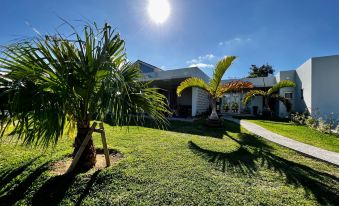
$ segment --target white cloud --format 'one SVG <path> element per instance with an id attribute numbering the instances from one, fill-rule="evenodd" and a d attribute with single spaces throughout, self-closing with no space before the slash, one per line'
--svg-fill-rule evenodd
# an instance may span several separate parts
<path id="1" fill-rule="evenodd" d="M 212 54 L 205 54 L 207 55 L 200 56 L 197 58 L 190 60 L 185 63 L 190 64 L 194 64 L 203 63 L 205 61 L 210 61 L 214 59 L 216 57 Z"/>
<path id="2" fill-rule="evenodd" d="M 203 69 L 207 68 L 211 68 L 215 67 L 211 64 L 199 63 L 195 63 L 197 64 L 192 64 L 188 66 L 191 67 L 198 67 Z"/>
<path id="3" fill-rule="evenodd" d="M 242 44 L 251 42 L 253 40 L 250 38 L 245 38 L 239 37 L 235 37 L 235 38 L 225 41 L 219 42 L 218 45 L 221 46 L 233 46 Z"/>

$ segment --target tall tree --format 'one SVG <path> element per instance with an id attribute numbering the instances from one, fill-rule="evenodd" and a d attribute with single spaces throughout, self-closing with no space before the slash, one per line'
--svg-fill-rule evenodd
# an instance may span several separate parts
<path id="1" fill-rule="evenodd" d="M 232 63 L 236 58 L 235 56 L 227 56 L 217 62 L 212 78 L 208 84 L 202 79 L 194 77 L 185 80 L 178 86 L 177 91 L 177 95 L 180 96 L 185 89 L 194 87 L 199 88 L 203 90 L 209 94 L 212 111 L 208 119 L 215 120 L 220 120 L 216 111 L 216 103 L 218 99 L 222 97 L 225 93 L 234 91 L 245 88 L 251 88 L 253 87 L 252 83 L 239 81 L 235 81 L 225 84 L 221 84 L 221 80 L 225 73 Z"/>
<path id="2" fill-rule="evenodd" d="M 270 104 L 268 103 L 272 100 L 277 100 L 281 102 L 285 105 L 287 111 L 290 112 L 291 110 L 291 102 L 286 98 L 278 94 L 278 91 L 283 88 L 290 87 L 294 87 L 296 86 L 294 82 L 289 80 L 283 80 L 278 83 L 271 88 L 267 91 L 259 90 L 252 90 L 246 93 L 243 98 L 243 104 L 246 105 L 250 102 L 253 97 L 258 96 L 262 96 L 264 100 L 265 110 L 269 111 L 272 116 L 275 108 Z"/>
<path id="3" fill-rule="evenodd" d="M 52 36 L 39 36 L 29 41 L 22 41 L 6 47 L 0 60 L 0 67 L 7 73 L 1 77 L 1 87 L 8 96 L 8 116 L 2 121 L 1 138 L 10 125 L 15 125 L 10 135 L 15 135 L 23 144 L 45 146 L 55 145 L 66 130 L 71 134 L 75 127 L 77 132 L 74 142 L 74 150 L 73 155 L 75 155 L 90 129 L 90 121 L 95 119 L 102 120 L 106 114 L 110 113 L 112 119 L 116 125 L 128 124 L 132 122 L 142 123 L 146 113 L 159 127 L 166 124 L 164 113 L 168 112 L 164 96 L 158 93 L 156 88 L 149 88 L 147 83 L 139 82 L 140 70 L 134 65 L 126 62 L 125 43 L 115 31 L 106 23 L 103 28 L 99 28 L 95 25 L 85 25 L 83 32 L 79 33 L 74 29 L 74 35 L 67 38 L 58 33 Z M 94 166 L 96 162 L 95 148 L 91 138 L 77 165 L 77 170 L 86 170 Z"/>
<path id="4" fill-rule="evenodd" d="M 251 65 L 249 74 L 248 78 L 265 77 L 266 77 L 270 74 L 273 74 L 274 72 L 274 70 L 272 66 L 267 64 L 263 65 L 261 67 L 257 67 L 256 65 Z"/>

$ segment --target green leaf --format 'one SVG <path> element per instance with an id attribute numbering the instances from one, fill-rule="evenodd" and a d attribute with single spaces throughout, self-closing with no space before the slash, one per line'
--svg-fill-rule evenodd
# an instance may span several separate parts
<path id="1" fill-rule="evenodd" d="M 181 83 L 177 88 L 177 95 L 180 96 L 183 91 L 188 88 L 195 87 L 202 89 L 209 93 L 210 93 L 210 88 L 208 84 L 203 80 L 199 78 L 194 77 L 186 79 L 182 82 Z"/>
<path id="2" fill-rule="evenodd" d="M 267 94 L 268 92 L 268 94 L 272 94 L 279 91 L 282 88 L 290 87 L 294 87 L 296 86 L 294 82 L 289 80 L 283 80 L 281 81 L 268 90 Z"/>
<path id="3" fill-rule="evenodd" d="M 214 92 L 216 92 L 219 86 L 220 86 L 221 80 L 227 70 L 231 65 L 236 58 L 235 56 L 226 56 L 217 63 L 211 80 L 210 83 L 211 90 Z"/>

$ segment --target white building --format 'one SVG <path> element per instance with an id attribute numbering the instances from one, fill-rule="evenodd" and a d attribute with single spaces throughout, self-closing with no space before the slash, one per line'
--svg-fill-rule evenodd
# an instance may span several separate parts
<path id="1" fill-rule="evenodd" d="M 315 57 L 310 59 L 294 70 L 284 71 L 279 72 L 276 76 L 236 79 L 239 80 L 252 82 L 255 88 L 253 89 L 260 89 L 267 90 L 281 80 L 290 80 L 296 83 L 296 88 L 285 88 L 280 90 L 279 94 L 290 99 L 292 106 L 292 111 L 299 112 L 305 112 L 306 110 L 312 114 L 316 111 L 322 115 L 327 115 L 331 113 L 339 115 L 339 55 L 333 55 L 335 56 Z M 141 61 L 137 61 L 140 65 L 141 69 L 144 74 L 144 80 L 151 81 L 153 86 L 161 88 L 163 93 L 168 99 L 169 105 L 174 111 L 180 108 L 184 108 L 185 112 L 184 116 L 195 116 L 207 110 L 209 106 L 208 95 L 202 90 L 195 88 L 184 91 L 181 97 L 177 97 L 176 92 L 177 86 L 185 79 L 191 77 L 198 77 L 203 79 L 208 83 L 209 77 L 197 67 L 169 70 L 164 71 L 156 67 Z M 247 107 L 242 106 L 241 102 L 244 92 L 243 93 L 229 94 L 223 99 L 223 104 L 237 103 L 239 107 L 239 112 L 248 112 L 252 114 L 259 113 L 262 111 L 264 105 L 262 97 L 254 97 Z M 282 118 L 289 115 L 282 103 L 276 103 L 276 114 Z M 224 80 L 223 83 L 229 82 L 233 80 Z"/>

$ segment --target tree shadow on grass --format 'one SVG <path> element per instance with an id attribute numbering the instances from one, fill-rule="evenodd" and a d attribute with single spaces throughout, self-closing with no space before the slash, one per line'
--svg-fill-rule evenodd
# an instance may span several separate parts
<path id="1" fill-rule="evenodd" d="M 215 138 L 222 139 L 225 133 L 225 131 L 229 129 L 228 127 L 228 123 L 226 122 L 225 121 L 224 126 L 220 127 L 210 127 L 206 126 L 207 120 L 203 119 L 199 119 L 192 122 L 188 122 L 171 120 L 169 125 L 165 128 L 165 130 L 175 132 L 189 134 L 201 136 L 206 136 Z M 147 121 L 141 126 L 149 128 L 158 129 L 155 125 L 148 121 Z"/>
<path id="2" fill-rule="evenodd" d="M 71 175 L 66 174 L 64 175 L 60 175 L 52 177 L 45 182 L 34 195 L 32 199 L 32 205 L 58 205 L 61 201 L 65 195 L 66 192 L 74 182 L 75 178 L 75 175 L 71 174 Z"/>
<path id="3" fill-rule="evenodd" d="M 4 191 L 4 195 L 0 197 L 0 205 L 12 205 L 14 204 L 25 196 L 25 193 L 35 180 L 39 178 L 43 172 L 45 172 L 48 168 L 48 162 L 45 163 L 37 167 L 34 171 L 30 172 L 28 176 L 22 181 L 18 184 L 16 185 L 8 191 Z M 20 168 L 15 169 L 16 171 L 21 170 L 23 169 L 19 167 Z"/>
<path id="4" fill-rule="evenodd" d="M 332 175 L 317 171 L 307 166 L 293 162 L 278 156 L 272 153 L 272 148 L 266 144 L 259 138 L 253 135 L 247 134 L 239 134 L 240 138 L 238 139 L 228 136 L 240 144 L 240 148 L 236 151 L 225 153 L 213 151 L 201 147 L 190 141 L 188 147 L 195 153 L 218 165 L 216 166 L 222 165 L 222 171 L 224 171 L 227 166 L 234 168 L 242 172 L 252 175 L 261 167 L 266 167 L 271 170 L 275 171 L 286 177 L 286 183 L 294 185 L 294 186 L 303 187 L 307 194 L 313 194 L 320 204 L 329 205 L 337 205 L 339 201 L 339 189 L 338 187 L 339 179 Z"/>
<path id="5" fill-rule="evenodd" d="M 76 182 L 76 178 L 79 173 L 69 174 L 54 176 L 46 180 L 46 176 L 42 174 L 50 168 L 50 162 L 46 162 L 33 169 L 29 167 L 35 161 L 39 159 L 37 158 L 34 159 L 26 162 L 13 169 L 4 171 L 0 178 L 1 189 L 0 196 L 0 205 L 2 206 L 13 205 L 19 201 L 25 198 L 27 192 L 31 193 L 30 189 L 34 190 L 34 188 L 30 188 L 34 182 L 40 179 L 39 181 L 44 182 L 37 190 L 34 194 L 32 198 L 32 205 L 59 205 L 59 204 L 65 196 L 67 190 Z M 89 194 L 92 187 L 96 180 L 98 175 L 102 170 L 98 170 L 91 174 L 85 175 L 89 179 L 84 186 L 85 190 L 81 191 L 80 197 L 76 201 L 76 205 L 80 205 L 84 198 Z M 20 179 L 19 177 L 22 173 L 28 171 L 28 175 Z M 12 183 L 12 180 L 17 179 L 15 178 L 19 178 L 16 182 Z M 79 186 L 82 188 L 82 185 Z"/>
<path id="6" fill-rule="evenodd" d="M 257 169 L 257 167 L 254 161 L 255 160 L 251 155 L 250 156 L 248 151 L 242 148 L 240 148 L 237 150 L 233 152 L 227 153 L 212 151 L 199 147 L 198 145 L 191 141 L 189 141 L 189 147 L 194 153 L 199 155 L 205 158 L 210 162 L 215 163 L 218 169 L 219 169 L 223 172 L 225 172 L 227 168 L 235 168 L 240 170 L 243 174 L 248 174 L 246 173 L 253 174 Z"/>
<path id="7" fill-rule="evenodd" d="M 16 168 L 14 169 L 9 169 L 1 172 L 0 181 L 0 195 L 3 194 L 4 191 L 1 191 L 1 189 L 2 189 L 15 178 L 21 174 L 35 161 L 40 157 L 35 157 L 37 158 L 33 158 L 33 159 L 23 163 Z"/>

